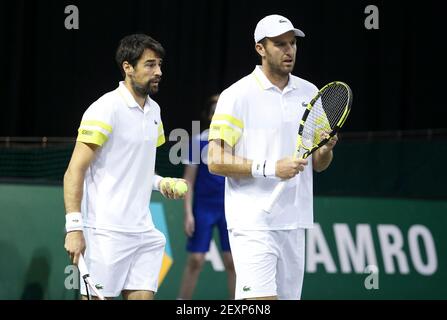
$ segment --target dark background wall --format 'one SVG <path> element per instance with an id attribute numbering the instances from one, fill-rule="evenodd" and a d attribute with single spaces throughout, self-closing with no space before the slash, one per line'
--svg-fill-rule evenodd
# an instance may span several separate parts
<path id="1" fill-rule="evenodd" d="M 307 34 L 306 38 L 299 40 L 295 74 L 313 82 L 319 87 L 332 80 L 341 80 L 351 84 L 355 97 L 353 109 L 345 131 L 401 130 L 433 128 L 445 128 L 444 120 L 447 113 L 442 97 L 445 67 L 445 5 L 440 1 L 428 0 L 418 3 L 399 1 L 297 1 L 228 1 L 224 0 L 180 1 L 99 1 L 21 0 L 0 2 L 0 59 L 2 75 L 0 89 L 0 136 L 75 136 L 80 117 L 86 108 L 101 95 L 115 88 L 121 77 L 114 61 L 114 53 L 119 39 L 130 33 L 144 32 L 159 40 L 167 50 L 161 89 L 155 98 L 163 108 L 162 114 L 167 132 L 178 127 L 191 129 L 191 120 L 199 120 L 200 110 L 207 96 L 226 87 L 243 76 L 251 72 L 258 60 L 254 50 L 253 31 L 258 20 L 268 14 L 277 13 L 285 15 Z M 365 6 L 373 4 L 379 7 L 379 30 L 367 30 L 364 26 Z M 71 4 L 78 6 L 80 19 L 79 30 L 66 30 L 64 7 Z"/>

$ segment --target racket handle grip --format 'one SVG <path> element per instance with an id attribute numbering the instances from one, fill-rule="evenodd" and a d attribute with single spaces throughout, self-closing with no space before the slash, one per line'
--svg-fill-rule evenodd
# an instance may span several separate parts
<path id="1" fill-rule="evenodd" d="M 268 213 L 271 213 L 272 209 L 278 198 L 283 191 L 285 187 L 287 182 L 285 181 L 280 181 L 275 188 L 270 196 L 266 205 L 263 210 Z"/>

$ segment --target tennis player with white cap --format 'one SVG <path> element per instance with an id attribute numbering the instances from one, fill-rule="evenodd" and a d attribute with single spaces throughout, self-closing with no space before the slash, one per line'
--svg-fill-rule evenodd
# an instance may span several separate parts
<path id="1" fill-rule="evenodd" d="M 262 64 L 251 73 L 238 81 L 221 93 L 210 128 L 208 163 L 211 173 L 226 176 L 225 209 L 230 242 L 236 274 L 235 299 L 300 299 L 304 274 L 305 244 L 305 229 L 313 227 L 313 170 L 318 171 L 326 170 L 332 160 L 332 149 L 337 141 L 331 141 L 305 160 L 293 158 L 298 132 L 299 123 L 307 104 L 318 90 L 315 85 L 291 74 L 295 64 L 298 37 L 304 37 L 304 33 L 293 26 L 289 19 L 279 15 L 269 15 L 258 22 L 254 33 L 255 49 L 261 58 Z M 270 214 L 262 209 L 281 178 L 288 181 L 286 187 Z M 297 180 L 301 179 L 298 192 Z"/>

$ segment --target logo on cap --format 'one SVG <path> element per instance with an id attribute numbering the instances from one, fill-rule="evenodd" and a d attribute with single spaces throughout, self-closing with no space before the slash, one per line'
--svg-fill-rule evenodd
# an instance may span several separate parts
<path id="1" fill-rule="evenodd" d="M 286 23 L 289 21 L 282 19 L 281 20 L 280 18 L 279 23 Z"/>

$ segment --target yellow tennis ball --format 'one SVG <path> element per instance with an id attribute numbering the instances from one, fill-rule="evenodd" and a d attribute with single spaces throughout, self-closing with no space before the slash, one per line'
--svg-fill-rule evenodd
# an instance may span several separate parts
<path id="1" fill-rule="evenodd" d="M 178 195 L 182 196 L 186 193 L 188 189 L 187 184 L 183 181 L 179 181 L 175 183 L 174 189 L 178 194 Z"/>

